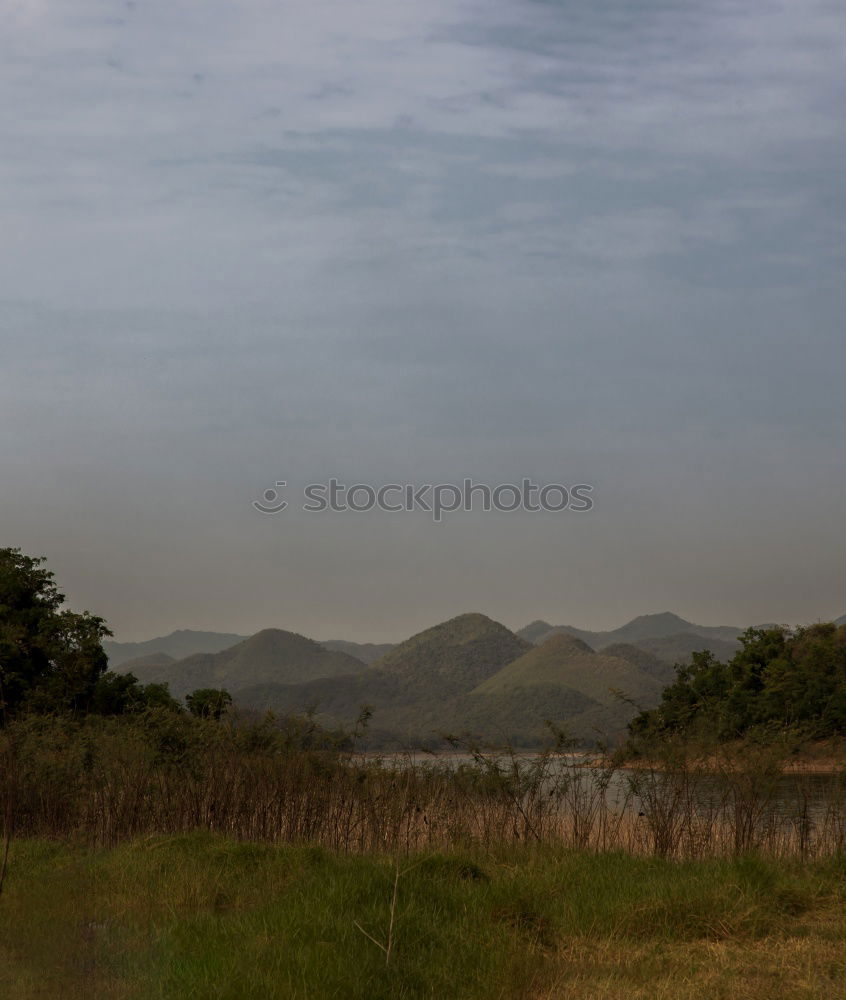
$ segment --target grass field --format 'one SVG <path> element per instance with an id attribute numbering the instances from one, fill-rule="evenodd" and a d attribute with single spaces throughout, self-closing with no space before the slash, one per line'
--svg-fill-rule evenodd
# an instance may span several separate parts
<path id="1" fill-rule="evenodd" d="M 40 998 L 196 998 L 221 1000 L 430 998 L 441 1000 L 512 998 L 602 1000 L 641 998 L 755 1000 L 846 997 L 846 861 L 838 859 L 802 864 L 748 858 L 683 862 L 525 846 L 490 852 L 419 854 L 401 858 L 336 853 L 320 848 L 243 843 L 199 833 L 136 840 L 101 851 L 41 840 L 13 841 L 6 884 L 0 899 L 0 997 L 16 1000 Z"/>

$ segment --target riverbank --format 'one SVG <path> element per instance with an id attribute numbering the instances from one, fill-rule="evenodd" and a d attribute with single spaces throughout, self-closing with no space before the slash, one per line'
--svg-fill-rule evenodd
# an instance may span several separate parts
<path id="1" fill-rule="evenodd" d="M 6 884 L 0 900 L 0 995 L 11 1000 L 96 997 L 100 1000 L 212 1000 L 417 1000 L 550 1000 L 577 996 L 582 1000 L 709 1000 L 737 995 L 754 1000 L 846 997 L 846 867 L 841 859 L 802 865 L 746 858 L 685 863 L 528 845 L 500 850 L 352 856 L 316 848 L 241 843 L 207 834 L 143 838 L 103 851 L 42 841 L 13 841 Z"/>
<path id="2" fill-rule="evenodd" d="M 758 741 L 740 740 L 725 743 L 716 748 L 700 749 L 695 744 L 668 746 L 663 757 L 655 754 L 635 756 L 620 750 L 615 755 L 598 755 L 592 759 L 593 766 L 618 768 L 624 770 L 663 770 L 677 766 L 682 762 L 701 771 L 717 773 L 736 772 L 754 767 L 768 767 L 787 776 L 815 775 L 824 776 L 846 775 L 846 738 L 838 737 L 794 744 L 764 743 Z"/>

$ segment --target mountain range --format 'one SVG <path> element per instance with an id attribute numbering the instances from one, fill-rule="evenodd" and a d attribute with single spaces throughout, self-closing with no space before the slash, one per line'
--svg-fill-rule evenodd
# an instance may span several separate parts
<path id="1" fill-rule="evenodd" d="M 146 661 L 157 654 L 164 654 L 174 660 L 200 653 L 217 653 L 249 638 L 245 635 L 191 630 L 176 630 L 168 635 L 140 642 L 118 642 L 110 640 L 104 641 L 103 647 L 109 658 L 110 665 L 113 669 L 133 661 Z M 319 642 L 327 649 L 346 653 L 367 664 L 372 662 L 392 649 L 394 644 L 357 643 L 338 639 Z"/>
<path id="2" fill-rule="evenodd" d="M 317 678 L 331 678 L 358 673 L 367 668 L 361 661 L 341 651 L 328 650 L 318 643 L 301 635 L 276 629 L 265 629 L 217 653 L 199 652 L 178 660 L 161 651 L 120 664 L 121 672 L 131 672 L 143 683 L 167 682 L 174 696 L 181 697 L 199 688 L 225 688 L 231 692 L 250 686 L 271 683 L 279 684 L 308 682 Z"/>
<path id="3" fill-rule="evenodd" d="M 373 744 L 437 744 L 445 734 L 466 734 L 528 746 L 539 742 L 549 721 L 580 740 L 620 735 L 636 710 L 656 706 L 663 688 L 675 678 L 675 662 L 688 662 L 691 652 L 709 648 L 720 660 L 728 660 L 739 647 L 740 628 L 729 626 L 698 626 L 670 613 L 640 616 L 620 628 L 603 633 L 535 621 L 516 633 L 480 613 L 467 613 L 428 629 L 397 645 L 330 640 L 320 643 L 287 630 L 267 629 L 247 638 L 228 633 L 179 631 L 144 643 L 107 643 L 111 665 L 146 682 L 166 682 L 179 698 L 199 687 L 226 687 L 241 707 L 287 714 L 311 713 L 326 726 L 352 727 L 366 704 L 372 712 L 369 734 Z"/>
<path id="4" fill-rule="evenodd" d="M 684 634 L 694 635 L 702 638 L 735 641 L 745 629 L 733 626 L 698 626 L 670 612 L 639 616 L 613 631 L 589 631 L 566 625 L 553 625 L 538 619 L 516 633 L 535 643 L 542 642 L 552 634 L 565 632 L 576 636 L 597 650 L 614 643 L 632 643 L 647 639 Z"/>
<path id="5" fill-rule="evenodd" d="M 217 653 L 234 645 L 249 637 L 243 635 L 183 629 L 175 631 L 166 636 L 139 642 L 118 642 L 110 640 L 103 641 L 103 648 L 108 655 L 110 667 L 113 669 L 128 661 L 162 653 L 174 659 L 180 659 L 198 653 Z"/>

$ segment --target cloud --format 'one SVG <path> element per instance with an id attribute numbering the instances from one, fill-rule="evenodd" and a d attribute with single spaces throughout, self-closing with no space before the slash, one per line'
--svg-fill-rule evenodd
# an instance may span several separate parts
<path id="1" fill-rule="evenodd" d="M 846 13 L 824 0 L 779 5 L 726 0 L 705 4 L 517 0 L 380 0 L 299 2 L 206 0 L 17 0 L 0 12 L 0 166 L 3 447 L 8 532 L 18 538 L 37 526 L 66 549 L 69 571 L 85 562 L 67 538 L 67 523 L 119 537 L 121 511 L 135 511 L 145 539 L 193 553 L 222 532 L 254 545 L 256 536 L 234 513 L 281 463 L 304 476 L 334 472 L 389 477 L 399 468 L 428 474 L 510 475 L 573 467 L 600 480 L 616 519 L 579 551 L 608 588 L 626 536 L 639 557 L 673 543 L 664 499 L 672 494 L 682 532 L 701 530 L 701 474 L 749 473 L 746 512 L 771 497 L 777 461 L 830 484 L 839 479 L 826 457 L 841 417 L 835 374 L 843 364 L 843 77 Z M 541 534 L 503 527 L 502 548 L 547 560 Z M 320 552 L 307 586 L 336 570 L 328 546 L 305 526 L 302 547 Z M 477 558 L 482 528 L 431 556 Z M 388 563 L 397 534 L 372 529 L 372 565 Z M 722 543 L 716 520 L 701 545 L 729 562 L 745 550 Z M 778 510 L 782 529 L 797 528 L 784 503 Z M 142 615 L 143 581 L 127 602 Z M 205 507 L 193 503 L 200 487 L 212 496 Z M 813 530 L 831 528 L 826 507 Z"/>

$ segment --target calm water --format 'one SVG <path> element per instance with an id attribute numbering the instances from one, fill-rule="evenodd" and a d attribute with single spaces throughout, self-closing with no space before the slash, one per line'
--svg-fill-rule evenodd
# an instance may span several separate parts
<path id="1" fill-rule="evenodd" d="M 801 816 L 816 816 L 830 808 L 837 808 L 846 813 L 846 775 L 839 773 L 789 773 L 768 781 L 759 779 L 753 786 L 740 773 L 725 777 L 715 774 L 699 774 L 685 791 L 678 780 L 659 771 L 616 769 L 609 776 L 600 768 L 590 766 L 593 758 L 586 754 L 573 753 L 550 758 L 547 763 L 550 787 L 560 780 L 570 778 L 580 783 L 586 792 L 607 780 L 605 795 L 607 806 L 616 811 L 630 810 L 641 814 L 657 801 L 671 801 L 673 796 L 690 795 L 693 802 L 702 811 L 733 807 L 736 802 L 753 794 L 764 809 L 791 819 Z M 471 754 L 458 752 L 440 753 L 411 752 L 407 753 L 370 753 L 361 755 L 366 759 L 383 761 L 387 765 L 397 767 L 420 766 L 458 768 L 479 765 Z M 539 755 L 528 752 L 514 756 L 521 770 L 528 771 Z M 501 766 L 510 770 L 511 758 L 501 757 Z"/>

